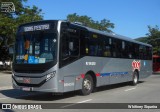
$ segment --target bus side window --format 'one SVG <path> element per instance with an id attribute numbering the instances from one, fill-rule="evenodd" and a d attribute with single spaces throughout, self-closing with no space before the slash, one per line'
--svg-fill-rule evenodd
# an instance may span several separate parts
<path id="1" fill-rule="evenodd" d="M 80 49 L 79 45 L 80 47 L 79 43 L 80 45 L 79 34 L 79 30 L 73 28 L 69 26 L 67 27 L 65 26 L 63 30 L 65 31 L 63 32 L 62 30 L 61 35 L 61 39 L 60 43 L 61 47 L 61 51 L 60 53 L 61 57 L 60 62 L 61 60 L 60 65 L 61 66 L 63 66 L 71 62 L 72 62 L 79 57 L 80 53 Z"/>
<path id="2" fill-rule="evenodd" d="M 94 41 L 89 41 L 89 48 L 88 52 L 89 50 L 89 55 L 92 56 L 102 56 L 102 46 L 100 42 L 96 43 L 98 41 L 92 40 Z"/>
<path id="3" fill-rule="evenodd" d="M 117 57 L 117 54 L 116 49 L 117 51 L 117 46 L 116 39 L 113 39 L 112 50 L 112 55 L 113 57 Z"/>
<path id="4" fill-rule="evenodd" d="M 140 59 L 144 59 L 145 61 L 146 57 L 146 50 L 145 46 L 141 45 L 140 46 L 139 48 L 140 52 Z"/>
<path id="5" fill-rule="evenodd" d="M 75 37 L 70 37 L 69 42 L 69 55 L 72 56 L 79 56 L 79 38 Z"/>
<path id="6" fill-rule="evenodd" d="M 111 39 L 112 38 L 104 37 L 105 38 L 106 38 L 104 42 L 103 41 L 103 46 L 104 54 L 102 54 L 106 57 L 110 57 L 111 55 L 111 46 L 110 48 L 111 41 L 110 43 Z"/>
<path id="7" fill-rule="evenodd" d="M 88 55 L 89 51 L 88 46 L 88 32 L 84 30 L 80 30 L 80 45 L 81 43 L 80 48 L 80 54 L 84 56 L 84 55 Z"/>
<path id="8" fill-rule="evenodd" d="M 135 59 L 139 59 L 139 45 L 138 44 L 134 44 L 134 53 Z"/>
<path id="9" fill-rule="evenodd" d="M 133 43 L 130 42 L 129 45 L 129 52 L 130 50 L 129 54 L 129 58 L 134 58 L 134 47 Z"/>
<path id="10" fill-rule="evenodd" d="M 122 50 L 121 54 L 122 58 L 125 58 L 126 54 L 125 55 L 126 50 L 125 52 L 126 45 L 126 42 L 124 41 L 122 41 Z"/>
<path id="11" fill-rule="evenodd" d="M 66 36 L 61 36 L 63 37 L 61 42 L 62 46 L 62 53 L 61 51 L 62 55 L 62 60 L 66 60 L 64 59 L 68 58 L 69 54 L 69 41 L 67 36 L 65 35 Z"/>
<path id="12" fill-rule="evenodd" d="M 151 47 L 146 47 L 146 51 L 147 59 L 148 60 L 152 59 L 152 51 Z"/>
<path id="13" fill-rule="evenodd" d="M 118 39 L 117 40 L 117 48 L 116 53 L 117 51 L 117 56 L 118 58 L 122 58 L 122 40 Z"/>
<path id="14" fill-rule="evenodd" d="M 64 60 L 69 57 L 79 56 L 79 38 L 68 36 L 66 36 L 62 38 L 62 44 L 61 42 L 62 46 L 62 59 Z"/>
<path id="15" fill-rule="evenodd" d="M 110 46 L 105 46 L 104 51 L 104 56 L 110 57 L 111 55 L 110 50 Z"/>

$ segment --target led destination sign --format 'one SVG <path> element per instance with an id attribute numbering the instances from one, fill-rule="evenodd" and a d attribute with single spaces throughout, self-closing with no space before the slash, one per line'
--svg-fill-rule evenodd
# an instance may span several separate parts
<path id="1" fill-rule="evenodd" d="M 40 25 L 28 26 L 24 27 L 24 32 L 33 31 L 42 30 L 46 30 L 50 29 L 50 25 L 48 24 L 42 24 L 44 25 Z"/>

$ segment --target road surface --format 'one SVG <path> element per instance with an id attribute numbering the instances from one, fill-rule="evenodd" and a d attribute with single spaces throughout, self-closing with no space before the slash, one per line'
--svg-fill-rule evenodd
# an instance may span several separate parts
<path id="1" fill-rule="evenodd" d="M 103 111 L 104 112 L 108 111 L 115 112 L 113 111 L 123 112 L 127 112 L 130 110 L 126 109 L 120 109 L 122 110 L 116 109 L 106 109 L 108 110 L 102 109 L 99 110 L 95 109 L 88 109 L 84 110 L 80 109 L 65 109 L 67 108 L 71 108 L 78 105 L 79 104 L 90 103 L 94 103 L 98 105 L 100 103 L 130 103 L 128 104 L 135 103 L 160 103 L 160 74 L 152 75 L 149 77 L 139 82 L 140 83 L 136 86 L 132 86 L 128 83 L 125 83 L 107 86 L 101 87 L 97 89 L 97 91 L 87 96 L 82 96 L 77 93 L 79 92 L 72 92 L 61 94 L 51 95 L 53 94 L 48 93 L 30 92 L 26 92 L 12 89 L 11 77 L 11 73 L 0 73 L 0 103 L 51 103 L 55 103 L 53 104 L 59 103 L 63 103 L 63 105 L 61 105 L 60 109 L 55 109 L 56 112 L 73 112 L 78 112 L 82 111 L 91 112 Z M 156 109 L 156 110 L 153 109 L 149 110 L 145 109 L 145 110 L 138 109 L 138 111 L 157 112 L 159 112 L 160 110 Z M 42 112 L 45 110 L 25 110 L 25 112 Z M 23 110 L 9 110 L 7 111 L 14 112 L 19 112 Z M 131 112 L 137 112 L 137 109 L 132 109 Z M 47 109 L 47 111 L 53 112 L 53 111 L 52 109 Z M 1 110 L 2 112 L 5 110 Z M 95 107 L 96 106 L 92 107 L 95 108 Z"/>

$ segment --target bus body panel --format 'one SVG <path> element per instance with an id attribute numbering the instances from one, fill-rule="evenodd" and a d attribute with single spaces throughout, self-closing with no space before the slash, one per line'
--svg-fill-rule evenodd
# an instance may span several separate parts
<path id="1" fill-rule="evenodd" d="M 37 91 L 52 92 L 59 92 L 57 91 L 63 90 L 58 87 L 58 64 L 55 65 L 55 66 L 46 71 L 47 72 L 41 73 L 44 75 L 38 75 L 41 77 L 37 77 L 38 74 L 36 73 L 37 74 L 31 73 L 18 73 L 14 72 L 11 74 L 13 74 L 12 76 L 13 88 L 17 89 L 21 89 L 22 90 L 27 87 L 31 89 L 30 91 Z M 55 73 L 53 77 L 47 81 L 46 82 L 47 75 L 53 72 L 54 70 L 55 72 Z M 41 74 L 40 72 L 39 74 Z M 60 91 L 62 92 L 64 91 Z"/>
<path id="2" fill-rule="evenodd" d="M 14 89 L 19 89 L 25 91 L 33 91 L 48 92 L 58 92 L 58 89 L 56 85 L 57 85 L 56 80 L 54 80 L 54 78 L 50 80 L 45 83 L 39 87 L 35 87 L 21 86 L 17 85 L 17 84 L 13 78 L 12 81 L 13 85 L 12 85 Z M 39 80 L 37 79 L 36 79 L 37 81 Z"/>
<path id="3" fill-rule="evenodd" d="M 132 80 L 132 75 L 134 71 L 133 70 L 132 65 L 133 59 L 122 59 L 110 58 L 98 57 L 94 57 L 86 56 L 66 66 L 62 67 L 59 71 L 60 74 L 59 75 L 63 74 L 64 76 L 64 83 L 66 83 L 64 87 L 64 92 L 82 89 L 82 85 L 83 77 L 80 75 L 88 75 L 86 74 L 90 71 L 92 71 L 95 73 L 97 82 L 96 87 L 102 86 L 105 85 L 113 84 L 130 81 Z M 147 77 L 150 75 L 151 75 L 152 70 L 151 69 L 151 61 L 141 61 L 141 63 L 145 62 L 146 63 L 145 67 L 143 64 L 141 67 L 139 73 L 139 78 L 142 79 Z M 82 67 L 83 69 L 80 68 Z M 89 63 L 90 61 L 90 65 Z M 147 68 L 147 72 L 146 70 Z M 99 61 L 100 60 L 102 61 Z"/>
<path id="4" fill-rule="evenodd" d="M 31 87 L 32 89 L 32 91 L 37 91 L 56 92 L 65 92 L 77 90 L 82 89 L 82 83 L 83 79 L 82 75 L 86 75 L 88 73 L 86 72 L 92 71 L 95 73 L 97 82 L 96 87 L 102 86 L 105 85 L 113 84 L 130 81 L 132 80 L 132 73 L 133 75 L 132 66 L 132 62 L 135 60 L 131 59 L 118 59 L 114 58 L 96 57 L 87 56 L 78 60 L 63 67 L 59 69 L 58 68 L 58 63 L 57 65 L 46 72 L 44 74 L 50 73 L 52 71 L 56 71 L 56 72 L 55 76 L 48 81 L 43 84 L 42 86 L 38 87 Z M 139 73 L 139 79 L 142 79 L 148 77 L 152 72 L 151 67 L 152 69 L 152 65 L 151 61 L 141 60 L 141 65 Z M 32 78 L 28 76 L 24 78 L 30 78 L 32 84 L 38 84 L 44 80 L 46 79 L 46 75 L 40 78 Z M 16 79 L 17 82 L 22 83 L 23 80 L 18 81 L 17 79 L 21 77 L 15 76 L 14 75 L 13 84 L 15 89 L 22 89 L 26 87 L 24 86 L 19 86 L 16 84 L 14 79 Z M 18 75 L 15 73 L 14 73 L 14 74 Z M 31 75 L 34 76 L 34 74 Z"/>

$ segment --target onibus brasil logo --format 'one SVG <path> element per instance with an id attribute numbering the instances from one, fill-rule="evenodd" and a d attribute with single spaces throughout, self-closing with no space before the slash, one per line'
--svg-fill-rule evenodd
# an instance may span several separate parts
<path id="1" fill-rule="evenodd" d="M 1 5 L 1 12 L 6 12 L 10 13 L 11 12 L 15 12 L 15 7 L 13 2 L 2 2 Z"/>

